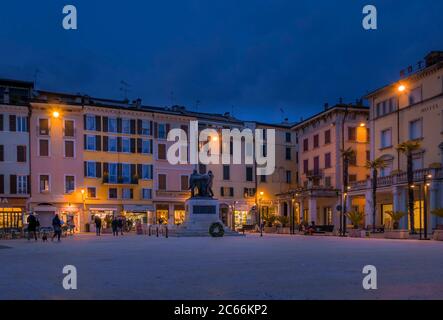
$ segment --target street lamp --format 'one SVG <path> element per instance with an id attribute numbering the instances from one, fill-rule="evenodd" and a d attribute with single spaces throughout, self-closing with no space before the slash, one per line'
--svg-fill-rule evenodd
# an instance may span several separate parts
<path id="1" fill-rule="evenodd" d="M 430 185 L 430 183 L 428 183 L 428 179 L 432 179 L 432 175 L 430 174 L 423 176 L 423 198 L 424 221 L 424 240 L 429 240 L 427 236 L 428 218 L 427 209 L 427 190 Z"/>
<path id="2" fill-rule="evenodd" d="M 398 91 L 401 93 L 405 91 L 406 90 L 406 86 L 402 84 L 398 86 Z"/>
<path id="3" fill-rule="evenodd" d="M 54 119 L 55 118 L 59 118 L 60 114 L 58 111 L 53 111 L 52 115 Z"/>

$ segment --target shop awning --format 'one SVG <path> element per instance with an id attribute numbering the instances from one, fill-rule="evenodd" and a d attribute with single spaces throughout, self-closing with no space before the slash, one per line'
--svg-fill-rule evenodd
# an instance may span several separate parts
<path id="1" fill-rule="evenodd" d="M 124 205 L 123 208 L 124 211 L 131 212 L 136 212 L 145 213 L 148 211 L 154 211 L 154 206 L 152 205 Z"/>

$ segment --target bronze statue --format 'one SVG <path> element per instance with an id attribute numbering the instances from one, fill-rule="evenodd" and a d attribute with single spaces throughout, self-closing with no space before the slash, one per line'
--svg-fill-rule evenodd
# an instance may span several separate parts
<path id="1" fill-rule="evenodd" d="M 190 177 L 189 182 L 191 192 L 191 196 L 192 198 L 197 196 L 200 197 L 211 197 L 211 199 L 214 195 L 212 189 L 213 180 L 213 176 L 212 171 L 209 171 L 208 174 L 203 174 L 203 175 L 198 173 L 197 170 L 194 170 Z M 196 196 L 195 192 L 195 188 L 197 188 L 198 192 Z"/>

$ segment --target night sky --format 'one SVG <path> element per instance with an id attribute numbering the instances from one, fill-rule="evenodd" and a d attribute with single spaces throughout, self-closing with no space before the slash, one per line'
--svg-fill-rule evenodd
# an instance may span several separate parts
<path id="1" fill-rule="evenodd" d="M 145 105 L 164 106 L 174 104 L 184 105 L 193 110 L 216 112 L 233 111 L 236 117 L 278 123 L 284 118 L 295 121 L 322 110 L 324 102 L 335 104 L 341 96 L 347 102 L 351 102 L 372 90 L 398 79 L 400 70 L 415 64 L 431 50 L 443 50 L 443 0 L 383 0 L 379 1 L 339 0 L 322 1 L 268 0 L 193 0 L 60 1 L 19 1 L 2 1 L 0 12 L 0 77 L 34 80 L 37 68 L 37 88 L 120 99 L 124 97 L 120 82 L 124 80 L 130 85 L 128 95 L 129 99 L 142 98 Z M 362 28 L 362 7 L 367 4 L 375 4 L 378 10 L 378 31 L 367 31 Z M 74 4 L 78 10 L 78 31 L 67 31 L 62 28 L 62 7 L 67 4 Z"/>

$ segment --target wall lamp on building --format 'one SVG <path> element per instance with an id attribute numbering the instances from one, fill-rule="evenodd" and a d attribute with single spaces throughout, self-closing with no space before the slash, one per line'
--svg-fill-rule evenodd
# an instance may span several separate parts
<path id="1" fill-rule="evenodd" d="M 58 111 L 53 111 L 52 113 L 52 117 L 56 119 L 59 118 L 60 114 Z"/>
<path id="2" fill-rule="evenodd" d="M 402 93 L 406 91 L 406 86 L 404 84 L 400 84 L 397 89 L 398 91 L 398 92 Z"/>

